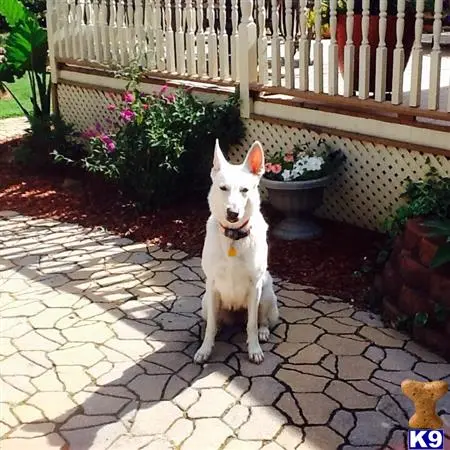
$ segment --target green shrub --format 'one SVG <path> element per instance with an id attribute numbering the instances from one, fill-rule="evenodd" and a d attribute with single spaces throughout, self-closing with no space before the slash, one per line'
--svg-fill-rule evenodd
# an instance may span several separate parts
<path id="1" fill-rule="evenodd" d="M 232 144 L 237 144 L 244 135 L 244 127 L 239 114 L 238 95 L 232 95 L 226 102 L 219 104 L 201 102 L 186 89 L 178 89 L 175 94 L 168 94 L 165 86 L 158 95 L 143 95 L 136 90 L 124 92 L 123 98 L 125 105 L 121 111 L 117 111 L 118 119 L 118 132 L 108 135 L 99 124 L 94 130 L 89 130 L 84 134 L 89 140 L 88 152 L 77 162 L 86 170 L 118 183 L 122 191 L 132 198 L 142 207 L 159 206 L 170 201 L 182 198 L 198 190 L 203 191 L 209 184 L 209 176 L 213 156 L 214 142 L 217 137 L 225 150 Z M 70 163 L 77 163 L 76 159 L 60 154 L 55 154 L 58 160 L 64 160 Z M 108 105 L 110 110 L 116 109 L 115 105 Z"/>
<path id="2" fill-rule="evenodd" d="M 430 231 L 429 234 L 431 236 L 438 237 L 442 239 L 443 243 L 439 246 L 437 251 L 431 262 L 430 266 L 433 268 L 437 268 L 450 263 L 450 219 L 446 218 L 440 218 L 436 219 L 429 219 L 424 222 L 424 225 L 428 227 Z"/>
<path id="3" fill-rule="evenodd" d="M 35 171 L 40 171 L 54 168 L 54 161 L 53 152 L 60 152 L 65 155 L 72 156 L 82 154 L 83 150 L 82 143 L 78 140 L 79 134 L 74 131 L 73 126 L 66 123 L 57 115 L 39 117 L 30 117 L 30 126 L 27 130 L 20 144 L 14 153 L 14 159 L 17 164 L 31 168 Z"/>
<path id="4" fill-rule="evenodd" d="M 394 235 L 400 233 L 408 219 L 416 217 L 421 217 L 445 219 L 450 219 L 450 177 L 441 177 L 435 168 L 431 168 L 428 172 L 423 180 L 413 181 L 408 177 L 406 180 L 406 188 L 400 197 L 405 199 L 406 203 L 397 208 L 392 217 L 388 218 L 385 222 L 384 226 L 387 231 Z"/>

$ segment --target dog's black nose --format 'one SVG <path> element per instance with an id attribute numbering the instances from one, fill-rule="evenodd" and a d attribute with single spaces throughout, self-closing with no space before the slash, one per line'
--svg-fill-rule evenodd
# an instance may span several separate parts
<path id="1" fill-rule="evenodd" d="M 227 218 L 228 221 L 232 223 L 237 222 L 239 217 L 239 214 L 236 212 L 235 212 L 228 208 L 226 212 Z"/>

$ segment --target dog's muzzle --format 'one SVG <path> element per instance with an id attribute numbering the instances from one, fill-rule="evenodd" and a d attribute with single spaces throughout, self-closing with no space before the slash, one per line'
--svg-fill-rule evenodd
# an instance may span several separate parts
<path id="1" fill-rule="evenodd" d="M 231 210 L 232 209 L 227 209 L 226 213 L 226 217 L 228 222 L 233 223 L 237 222 L 239 219 L 239 215 L 238 213 Z"/>

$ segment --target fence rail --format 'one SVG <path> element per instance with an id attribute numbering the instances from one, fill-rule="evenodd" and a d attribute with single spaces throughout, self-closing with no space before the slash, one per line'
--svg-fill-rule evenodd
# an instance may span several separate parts
<path id="1" fill-rule="evenodd" d="M 434 0 L 432 10 L 425 10 L 425 0 L 370 1 L 347 0 L 345 10 L 334 0 L 135 0 L 47 0 L 50 50 L 55 59 L 126 65 L 135 59 L 148 71 L 185 77 L 240 84 L 244 116 L 250 113 L 250 90 L 256 86 L 262 91 L 266 86 L 272 92 L 312 92 L 320 95 L 351 97 L 419 109 L 444 112 L 440 119 L 450 122 L 450 51 L 441 44 L 443 23 L 447 16 L 443 0 Z M 422 45 L 425 21 L 432 25 L 432 48 Z"/>

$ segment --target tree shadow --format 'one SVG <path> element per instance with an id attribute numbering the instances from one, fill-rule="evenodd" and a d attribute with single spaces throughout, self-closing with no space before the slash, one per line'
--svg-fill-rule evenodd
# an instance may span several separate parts
<path id="1" fill-rule="evenodd" d="M 97 382 L 86 385 L 75 395 L 71 394 L 77 405 L 50 419 L 56 426 L 55 431 L 65 438 L 71 450 L 95 447 L 96 439 L 105 442 L 137 429 L 159 440 L 168 427 L 162 418 L 167 413 L 174 421 L 183 417 L 183 409 L 189 400 L 184 398 L 194 395 L 192 388 L 220 388 L 227 384 L 234 391 L 244 393 L 249 389 L 250 381 L 241 375 L 241 365 L 251 366 L 246 354 L 245 335 L 241 324 L 224 328 L 219 332 L 214 352 L 206 365 L 193 364 L 192 358 L 200 343 L 203 325 L 200 316 L 200 297 L 203 292 L 203 283 L 197 259 L 170 260 L 171 255 L 156 248 L 150 250 L 162 260 L 158 260 L 147 251 L 132 252 L 126 249 L 141 245 L 101 232 L 80 230 L 67 239 L 60 232 L 51 230 L 42 235 L 42 228 L 32 227 L 17 232 L 18 246 L 3 250 L 1 257 L 20 265 L 13 268 L 21 276 L 42 286 L 45 295 L 46 288 L 57 290 L 68 301 L 62 308 L 73 302 L 82 305 L 60 317 L 54 324 L 62 336 L 74 335 L 52 353 L 54 366 L 84 366 L 90 377 L 95 372 Z M 105 343 L 92 335 L 95 348 L 90 347 L 94 355 L 89 354 L 87 346 L 89 339 L 77 342 L 76 327 L 87 327 L 97 323 L 107 323 L 113 331 Z M 23 432 L 38 433 L 42 430 L 42 420 L 23 425 Z M 182 282 L 173 272 L 181 268 L 192 278 L 191 282 Z M 268 373 L 263 364 L 256 371 L 270 375 L 274 370 L 279 358 L 268 362 L 273 366 Z M 55 301 L 46 304 L 54 308 L 63 297 L 57 297 Z M 77 350 L 86 349 L 85 363 Z M 266 351 L 272 349 L 274 342 L 262 345 Z M 184 287 L 191 291 L 185 297 L 180 293 Z M 54 433 L 47 436 L 50 445 L 54 441 Z M 39 324 L 39 313 L 31 319 Z M 38 236 L 40 241 L 39 247 L 33 242 Z M 60 245 L 61 237 L 65 241 L 63 250 Z M 178 294 L 174 293 L 167 285 L 172 286 Z M 75 359 L 65 361 L 73 354 Z"/>
<path id="2" fill-rule="evenodd" d="M 288 438 L 306 443 L 312 448 L 331 448 L 320 434 L 304 435 L 307 410 L 301 408 L 297 397 L 292 394 L 310 378 L 300 371 L 296 375 L 303 381 L 275 376 L 279 369 L 295 374 L 297 369 L 289 358 L 321 337 L 301 339 L 289 337 L 288 324 L 298 323 L 307 325 L 327 313 L 319 314 L 315 308 L 311 319 L 305 317 L 298 321 L 292 317 L 300 307 L 306 312 L 305 304 L 282 293 L 279 297 L 284 316 L 268 343 L 262 345 L 267 357 L 259 367 L 249 362 L 242 325 L 224 328 L 218 336 L 217 343 L 209 363 L 202 366 L 192 363 L 192 357 L 199 345 L 203 327 L 199 312 L 203 286 L 198 258 L 191 259 L 179 252 L 169 253 L 95 230 L 87 230 L 74 226 L 63 233 L 64 227 L 42 231 L 46 221 L 37 221 L 27 229 L 18 221 L 8 245 L 0 245 L 0 261 L 12 261 L 11 270 L 27 280 L 43 285 L 37 301 L 34 288 L 22 301 L 27 305 L 41 300 L 48 307 L 27 319 L 35 329 L 48 328 L 48 323 L 42 322 L 40 315 L 50 309 L 69 309 L 49 326 L 58 331 L 67 341 L 48 354 L 57 375 L 60 366 L 81 366 L 91 379 L 76 390 L 62 384 L 70 395 L 70 404 L 63 412 L 45 420 L 31 421 L 22 427 L 23 432 L 36 435 L 42 434 L 42 423 L 53 423 L 56 429 L 46 437 L 49 445 L 56 445 L 58 433 L 67 442 L 66 449 L 83 450 L 94 448 L 125 448 L 131 450 L 151 445 L 156 449 L 172 448 L 177 444 L 170 428 L 173 423 L 194 428 L 194 422 L 206 421 L 205 429 L 213 435 L 217 432 L 207 420 L 230 414 L 235 404 L 245 408 L 263 405 L 269 428 L 274 421 Z M 326 358 L 335 356 L 316 345 L 311 359 L 319 361 L 304 367 L 316 374 Z M 323 392 L 331 382 L 342 382 L 336 362 L 328 366 L 329 378 L 324 379 Z M 346 409 L 342 403 L 337 406 L 320 429 L 335 422 L 338 412 Z M 222 424 L 231 434 L 246 439 L 233 430 L 236 418 L 229 416 L 229 425 Z M 96 323 L 111 330 L 104 340 L 99 337 L 101 329 L 90 327 Z M 390 441 L 403 427 L 395 426 L 386 435 L 386 442 Z M 254 419 L 248 410 L 239 426 Z M 349 305 L 334 302 L 342 310 L 344 319 Z M 405 448 L 404 433 L 398 437 L 400 448 Z M 285 353 L 271 351 L 283 343 Z M 0 288 L 4 289 L 15 274 L 11 274 Z M 30 292 L 29 284 L 20 288 L 18 292 Z M 82 340 L 79 327 L 88 327 Z M 333 448 L 346 448 L 347 440 Z M 384 427 L 383 422 L 370 425 L 375 428 Z M 263 414 L 260 428 L 266 426 Z M 54 298 L 53 291 L 62 294 Z M 403 411 L 402 421 L 408 420 Z M 65 250 L 59 245 L 62 238 Z"/>

